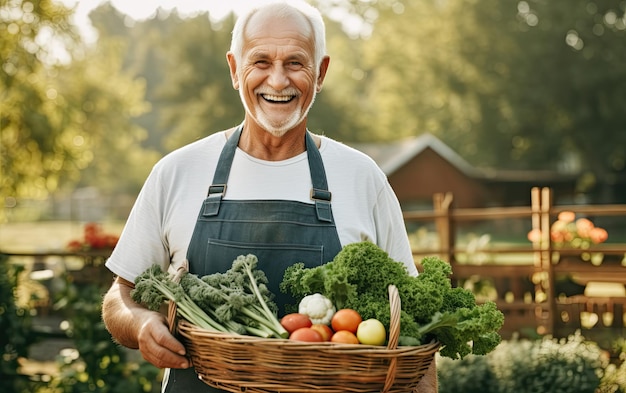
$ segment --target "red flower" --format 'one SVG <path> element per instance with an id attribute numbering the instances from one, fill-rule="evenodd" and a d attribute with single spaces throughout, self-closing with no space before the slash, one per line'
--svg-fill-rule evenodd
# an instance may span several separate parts
<path id="1" fill-rule="evenodd" d="M 71 240 L 66 246 L 69 250 L 74 251 L 97 249 L 114 248 L 120 238 L 116 235 L 105 233 L 100 225 L 96 223 L 91 222 L 86 224 L 85 225 L 83 231 L 83 239 L 79 239 Z"/>

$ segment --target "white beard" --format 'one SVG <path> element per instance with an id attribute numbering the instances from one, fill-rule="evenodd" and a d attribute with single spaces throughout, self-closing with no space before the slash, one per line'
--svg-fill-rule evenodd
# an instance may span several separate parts
<path id="1" fill-rule="evenodd" d="M 309 105 L 304 112 L 299 108 L 295 111 L 284 121 L 279 124 L 277 124 L 269 119 L 263 112 L 257 113 L 257 115 L 253 115 L 246 103 L 242 89 L 239 90 L 240 99 L 247 114 L 255 120 L 261 127 L 274 136 L 278 137 L 282 137 L 290 130 L 297 126 L 306 117 L 312 106 L 315 100 L 317 92 L 314 91 L 313 96 Z"/>

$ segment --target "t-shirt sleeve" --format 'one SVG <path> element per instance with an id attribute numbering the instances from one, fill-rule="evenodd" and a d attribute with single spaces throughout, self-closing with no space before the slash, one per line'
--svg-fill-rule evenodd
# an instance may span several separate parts
<path id="1" fill-rule="evenodd" d="M 400 205 L 394 192 L 387 181 L 379 193 L 376 205 L 373 213 L 376 224 L 378 246 L 385 250 L 393 260 L 404 262 L 410 275 L 417 275 L 418 273 L 413 256 L 407 232 Z"/>
<path id="2" fill-rule="evenodd" d="M 118 243 L 106 263 L 106 267 L 110 269 L 113 273 L 127 280 L 132 281 L 146 269 L 154 264 L 159 264 L 164 270 L 169 267 L 170 260 L 168 250 L 161 235 L 163 222 L 161 206 L 163 195 L 160 189 L 159 173 L 156 166 L 151 172 L 138 196 L 123 230 Z"/>

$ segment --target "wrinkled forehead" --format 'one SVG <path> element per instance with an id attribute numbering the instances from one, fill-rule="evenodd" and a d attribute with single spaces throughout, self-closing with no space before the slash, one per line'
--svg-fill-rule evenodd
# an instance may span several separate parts
<path id="1" fill-rule="evenodd" d="M 244 37 L 245 41 L 249 41 L 251 37 L 262 35 L 266 35 L 279 31 L 283 32 L 290 31 L 313 40 L 313 28 L 307 18 L 297 10 L 289 7 L 285 8 L 273 7 L 272 6 L 260 9 L 251 16 L 244 28 Z"/>

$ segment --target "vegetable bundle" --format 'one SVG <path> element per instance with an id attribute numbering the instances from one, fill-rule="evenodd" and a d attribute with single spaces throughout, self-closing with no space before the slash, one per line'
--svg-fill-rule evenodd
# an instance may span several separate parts
<path id="1" fill-rule="evenodd" d="M 504 316 L 491 301 L 478 305 L 472 292 L 462 288 L 452 287 L 450 277 L 452 270 L 449 264 L 436 257 L 427 257 L 422 260 L 423 272 L 417 276 L 410 276 L 402 263 L 395 261 L 383 250 L 371 242 L 359 242 L 345 246 L 330 263 L 311 268 L 305 268 L 303 263 L 296 263 L 288 268 L 280 285 L 281 291 L 292 294 L 296 299 L 315 293 L 320 293 L 330 299 L 337 308 L 351 308 L 358 311 L 364 319 L 376 318 L 388 327 L 390 322 L 388 286 L 393 283 L 398 289 L 401 298 L 400 335 L 400 345 L 420 345 L 435 339 L 441 343 L 440 355 L 455 359 L 471 354 L 483 355 L 493 350 L 502 340 L 498 332 L 504 321 Z"/>
<path id="2" fill-rule="evenodd" d="M 135 287 L 131 293 L 132 299 L 154 311 L 159 310 L 165 301 L 174 301 L 177 306 L 177 312 L 191 323 L 205 329 L 219 332 L 251 335 L 267 338 L 272 337 L 285 338 L 289 335 L 276 317 L 277 307 L 273 300 L 273 295 L 266 286 L 268 280 L 264 272 L 257 268 L 258 261 L 255 255 L 240 256 L 234 260 L 232 266 L 227 272 L 207 275 L 200 278 L 196 275 L 184 271 L 178 282 L 169 274 L 156 265 L 150 267 L 135 279 Z"/>

